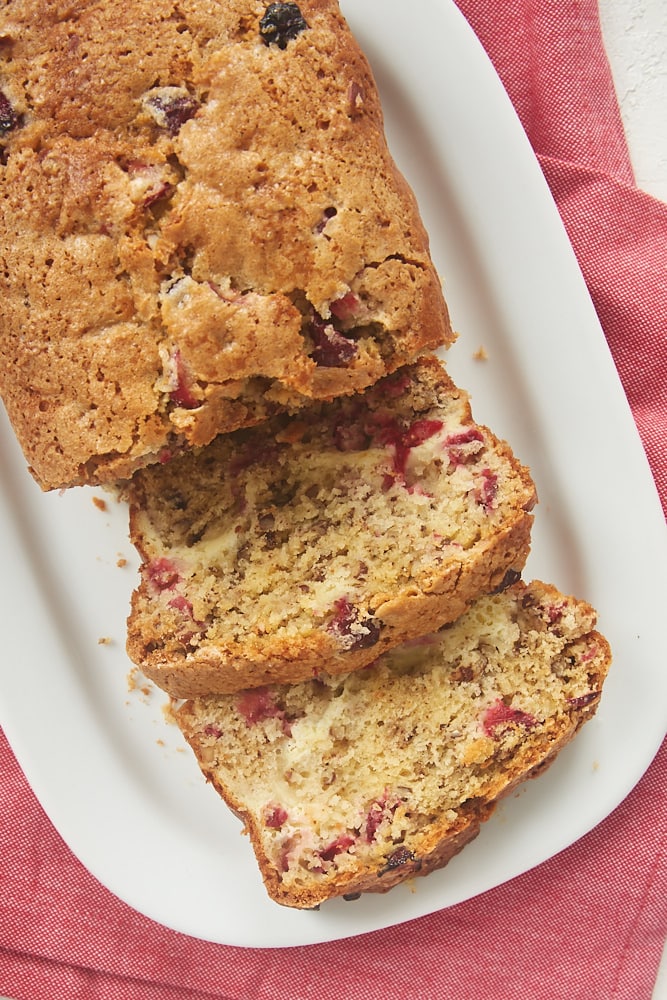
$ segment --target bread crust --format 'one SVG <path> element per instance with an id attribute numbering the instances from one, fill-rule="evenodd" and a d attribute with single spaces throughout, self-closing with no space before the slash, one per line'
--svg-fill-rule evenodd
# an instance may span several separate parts
<path id="1" fill-rule="evenodd" d="M 415 199 L 387 149 L 377 89 L 367 62 L 333 0 L 303 0 L 300 7 L 308 26 L 282 48 L 263 42 L 259 28 L 267 5 L 249 0 L 135 0 L 128 4 L 94 2 L 70 4 L 64 12 L 45 0 L 15 0 L 0 12 L 3 51 L 12 55 L 0 67 L 0 92 L 7 107 L 0 139 L 0 393 L 32 471 L 43 489 L 113 482 L 176 449 L 202 445 L 220 433 L 258 422 L 281 408 L 298 408 L 310 399 L 357 392 L 424 351 L 448 344 L 454 337 Z M 330 339 L 342 338 L 342 354 L 331 356 Z"/>

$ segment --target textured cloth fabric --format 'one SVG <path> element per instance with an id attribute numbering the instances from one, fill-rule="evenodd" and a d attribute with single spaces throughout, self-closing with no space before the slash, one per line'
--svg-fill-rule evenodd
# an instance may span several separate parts
<path id="1" fill-rule="evenodd" d="M 130 909 L 99 885 L 64 845 L 37 803 L 4 738 L 0 735 L 0 992 L 21 1000 L 281 1000 L 378 1000 L 392 995 L 409 1000 L 512 1000 L 529 996 L 544 1000 L 649 1000 L 667 927 L 667 744 L 663 747 L 638 785 L 607 819 L 575 844 L 532 871 L 474 899 L 406 924 L 345 941 L 274 951 L 217 946 L 169 931 Z M 636 190 L 593 0 L 510 0 L 502 5 L 485 0 L 459 0 L 459 6 L 488 52 L 518 112 L 556 200 L 605 331 L 643 441 L 663 504 L 667 510 L 666 408 L 667 364 L 667 206 Z"/>

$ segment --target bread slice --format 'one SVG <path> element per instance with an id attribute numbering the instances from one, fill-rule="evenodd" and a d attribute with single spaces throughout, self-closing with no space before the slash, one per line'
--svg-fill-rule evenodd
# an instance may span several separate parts
<path id="1" fill-rule="evenodd" d="M 389 376 L 362 394 L 312 406 L 296 417 L 281 416 L 261 426 L 220 437 L 205 448 L 139 471 L 129 485 L 131 539 L 142 556 L 141 581 L 134 594 L 128 625 L 128 654 L 149 678 L 176 698 L 224 692 L 276 682 L 295 682 L 322 673 L 344 673 L 363 667 L 387 649 L 457 618 L 474 598 L 499 586 L 508 574 L 518 576 L 528 555 L 535 491 L 530 475 L 501 440 L 473 421 L 467 394 L 455 386 L 437 358 L 428 358 Z"/>
<path id="2" fill-rule="evenodd" d="M 0 393 L 34 475 L 44 488 L 112 482 L 184 445 L 203 445 L 219 433 L 262 420 L 277 410 L 360 390 L 424 352 L 452 342 L 453 334 L 415 199 L 388 152 L 376 84 L 335 0 L 271 4 L 249 0 L 132 0 L 130 7 L 118 3 L 54 4 L 41 0 L 14 0 L 0 11 L 3 58 L 0 86 Z"/>
<path id="3" fill-rule="evenodd" d="M 608 643 L 595 629 L 594 609 L 541 583 L 516 583 L 501 593 L 480 598 L 454 625 L 385 654 L 366 670 L 335 678 L 322 677 L 296 685 L 276 686 L 185 702 L 175 716 L 207 779 L 246 826 L 269 896 L 286 907 L 311 908 L 333 897 L 385 891 L 409 877 L 426 874 L 442 866 L 477 834 L 500 798 L 525 779 L 541 772 L 596 710 L 611 657 Z"/>

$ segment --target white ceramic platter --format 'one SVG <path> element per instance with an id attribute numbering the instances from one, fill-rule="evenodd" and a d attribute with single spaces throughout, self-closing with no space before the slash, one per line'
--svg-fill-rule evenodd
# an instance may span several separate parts
<path id="1" fill-rule="evenodd" d="M 593 602 L 616 655 L 598 714 L 545 775 L 503 804 L 475 842 L 441 871 L 384 895 L 330 903 L 316 912 L 287 911 L 268 900 L 240 825 L 205 783 L 189 750 L 162 712 L 167 699 L 155 690 L 128 690 L 129 663 L 124 652 L 125 620 L 136 573 L 123 507 L 107 500 L 106 511 L 92 503 L 101 492 L 82 489 L 44 496 L 33 483 L 4 417 L 0 427 L 0 506 L 2 661 L 0 668 L 0 720 L 36 794 L 65 841 L 98 880 L 137 910 L 181 932 L 221 943 L 261 947 L 301 945 L 355 935 L 415 918 L 482 893 L 546 860 L 591 829 L 625 797 L 651 761 L 667 728 L 667 681 L 662 634 L 667 592 L 664 523 L 646 461 L 591 303 L 542 175 L 498 79 L 464 19 L 449 0 L 348 0 L 342 5 L 376 72 L 385 108 L 390 145 L 418 196 L 460 340 L 450 353 L 450 368 L 458 382 L 472 391 L 474 415 L 508 438 L 521 459 L 531 465 L 541 497 L 527 577 L 540 577 Z M 473 360 L 482 345 L 489 360 Z"/>

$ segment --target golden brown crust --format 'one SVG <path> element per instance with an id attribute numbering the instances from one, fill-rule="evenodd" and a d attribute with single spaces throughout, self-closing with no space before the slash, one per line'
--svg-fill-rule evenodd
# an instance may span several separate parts
<path id="1" fill-rule="evenodd" d="M 308 399 L 356 392 L 425 350 L 449 343 L 453 335 L 415 200 L 387 151 L 379 100 L 371 73 L 334 0 L 304 0 L 300 7 L 308 26 L 282 48 L 264 44 L 258 30 L 266 5 L 252 0 L 133 0 L 130 7 L 98 2 L 68 4 L 65 11 L 45 0 L 16 0 L 1 12 L 0 91 L 8 109 L 0 141 L 0 301 L 0 393 L 35 476 L 44 488 L 118 480 L 173 448 L 205 444 L 217 433 L 262 420 L 280 407 L 297 408 Z M 343 355 L 326 356 L 331 337 L 343 337 Z M 319 353 L 312 334 L 329 338 Z"/>
<path id="2" fill-rule="evenodd" d="M 176 719 L 206 778 L 246 826 L 268 894 L 279 904 L 302 908 L 315 907 L 332 897 L 386 891 L 404 880 L 441 868 L 473 838 L 499 802 L 522 782 L 541 774 L 595 713 L 611 659 L 608 642 L 594 629 L 595 613 L 589 604 L 564 595 L 551 585 L 519 582 L 497 595 L 481 599 L 463 617 L 421 646 L 394 652 L 364 672 L 327 683 L 269 687 L 262 691 L 188 701 L 176 713 Z"/>
<path id="3" fill-rule="evenodd" d="M 438 361 L 427 357 L 356 398 L 310 408 L 291 420 L 281 417 L 259 428 L 220 439 L 201 451 L 137 473 L 129 487 L 131 537 L 142 558 L 142 579 L 132 599 L 127 648 L 131 658 L 151 680 L 175 697 L 190 697 L 361 669 L 391 647 L 456 619 L 475 598 L 500 586 L 508 573 L 519 575 L 529 552 L 535 489 L 529 474 L 506 445 L 473 421 L 467 395 L 456 387 Z"/>

